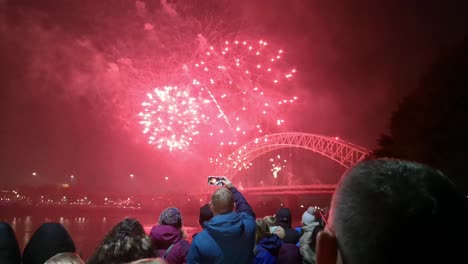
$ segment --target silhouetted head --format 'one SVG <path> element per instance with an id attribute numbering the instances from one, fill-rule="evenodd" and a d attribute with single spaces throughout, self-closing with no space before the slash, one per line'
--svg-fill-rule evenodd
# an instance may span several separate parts
<path id="1" fill-rule="evenodd" d="M 42 264 L 52 257 L 60 253 L 75 253 L 76 249 L 73 240 L 61 223 L 44 223 L 37 229 L 26 246 L 23 252 L 22 259 L 22 264 Z"/>
<path id="2" fill-rule="evenodd" d="M 467 199 L 458 192 L 450 180 L 440 172 L 422 164 L 392 159 L 377 159 L 359 163 L 345 173 L 333 197 L 329 222 L 324 231 L 318 235 L 317 264 L 335 264 L 337 260 L 347 264 L 361 264 L 380 263 L 384 264 L 405 263 L 468 263 L 468 256 L 466 252 L 466 239 L 468 235 Z"/>
<path id="3" fill-rule="evenodd" d="M 234 208 L 234 201 L 232 193 L 229 189 L 225 188 L 220 188 L 214 192 L 211 198 L 210 204 L 210 208 L 213 213 L 213 215 L 216 215 L 225 213 L 232 212 Z"/>
<path id="4" fill-rule="evenodd" d="M 15 234 L 13 230 L 9 224 L 5 222 L 0 222 L 0 263 L 11 264 L 21 264 L 21 255 L 20 251 Z"/>
<path id="5" fill-rule="evenodd" d="M 199 220 L 199 224 L 203 227 L 204 222 L 210 221 L 213 216 L 213 213 L 210 208 L 209 204 L 206 204 L 201 207 L 200 208 Z"/>
<path id="6" fill-rule="evenodd" d="M 156 257 L 152 242 L 148 235 L 147 236 L 142 226 L 136 219 L 127 218 L 122 221 L 113 227 L 113 229 L 107 234 L 88 261 L 87 264 L 121 263 L 125 263 L 141 259 Z"/>

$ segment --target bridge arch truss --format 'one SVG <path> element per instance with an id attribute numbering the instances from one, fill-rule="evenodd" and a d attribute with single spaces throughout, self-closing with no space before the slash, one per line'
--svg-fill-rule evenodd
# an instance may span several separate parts
<path id="1" fill-rule="evenodd" d="M 232 178 L 239 172 L 250 167 L 253 160 L 269 152 L 286 148 L 300 148 L 312 151 L 328 158 L 336 162 L 347 169 L 367 157 L 371 152 L 364 148 L 339 139 L 338 138 L 306 133 L 290 132 L 292 133 L 280 133 L 268 135 L 256 139 L 242 146 L 226 157 L 218 162 L 217 171 L 218 175 L 225 175 Z"/>

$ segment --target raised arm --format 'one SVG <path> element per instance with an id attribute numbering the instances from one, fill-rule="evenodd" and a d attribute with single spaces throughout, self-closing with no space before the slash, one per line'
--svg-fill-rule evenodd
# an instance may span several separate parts
<path id="1" fill-rule="evenodd" d="M 237 213 L 241 213 L 243 212 L 248 214 L 254 218 L 255 220 L 255 214 L 243 195 L 235 188 L 230 180 L 226 178 L 225 177 L 222 181 L 225 187 L 226 187 L 232 192 L 234 200 L 236 207 L 236 211 Z"/>

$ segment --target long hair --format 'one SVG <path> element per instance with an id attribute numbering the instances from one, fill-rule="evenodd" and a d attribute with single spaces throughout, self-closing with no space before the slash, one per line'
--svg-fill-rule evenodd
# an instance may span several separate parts
<path id="1" fill-rule="evenodd" d="M 129 218 L 127 218 L 113 227 L 113 228 L 103 239 L 87 263 L 92 264 L 119 263 L 125 263 L 145 258 L 150 258 L 157 257 L 151 240 L 144 230 L 142 225 L 137 220 Z"/>
<path id="2" fill-rule="evenodd" d="M 266 221 L 262 219 L 257 219 L 256 222 L 256 227 L 255 240 L 255 244 L 259 244 L 258 243 L 261 239 L 266 237 L 270 237 L 271 235 L 269 228 L 269 227 Z"/>

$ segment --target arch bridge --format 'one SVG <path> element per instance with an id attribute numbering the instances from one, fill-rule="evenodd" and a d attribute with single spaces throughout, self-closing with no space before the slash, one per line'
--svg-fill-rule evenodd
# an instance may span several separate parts
<path id="1" fill-rule="evenodd" d="M 218 166 L 216 171 L 217 175 L 224 175 L 233 179 L 237 173 L 250 167 L 254 159 L 269 152 L 286 148 L 302 148 L 317 153 L 330 159 L 336 162 L 343 167 L 348 168 L 365 159 L 371 152 L 364 148 L 342 140 L 336 137 L 331 137 L 313 134 L 294 132 L 289 133 L 282 133 L 272 134 L 261 137 L 249 142 L 218 162 Z"/>

